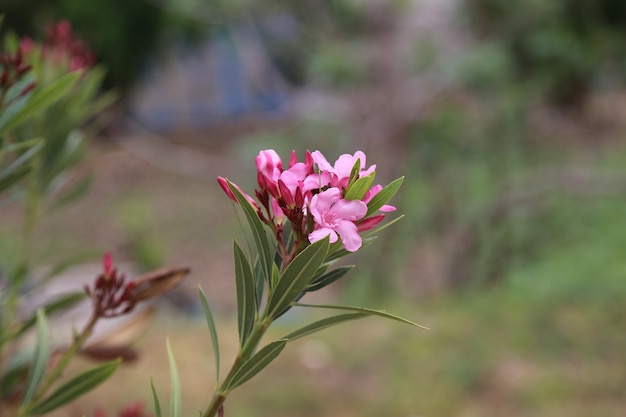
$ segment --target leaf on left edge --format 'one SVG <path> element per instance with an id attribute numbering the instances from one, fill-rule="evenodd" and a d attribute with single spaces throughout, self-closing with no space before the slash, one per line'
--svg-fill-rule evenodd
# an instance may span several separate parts
<path id="1" fill-rule="evenodd" d="M 40 308 L 37 313 L 36 323 L 37 325 L 37 339 L 32 366 L 30 370 L 22 402 L 23 406 L 29 403 L 34 396 L 42 380 L 46 370 L 49 358 L 49 330 L 44 309 Z"/>
<path id="2" fill-rule="evenodd" d="M 53 393 L 48 397 L 39 403 L 32 409 L 31 414 L 38 415 L 48 413 L 62 406 L 83 395 L 94 388 L 99 385 L 111 376 L 120 364 L 121 360 L 119 359 L 91 369 L 73 378 L 61 386 Z"/>

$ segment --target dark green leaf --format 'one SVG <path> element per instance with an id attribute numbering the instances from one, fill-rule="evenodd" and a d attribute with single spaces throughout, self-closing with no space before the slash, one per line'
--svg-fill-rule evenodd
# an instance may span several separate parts
<path id="1" fill-rule="evenodd" d="M 316 291 L 323 288 L 332 283 L 340 279 L 352 269 L 354 268 L 354 265 L 350 265 L 337 268 L 323 275 L 309 284 L 306 289 L 307 292 L 311 292 Z"/>
<path id="2" fill-rule="evenodd" d="M 358 319 L 370 316 L 368 313 L 348 313 L 323 319 L 310 324 L 299 329 L 287 335 L 283 338 L 292 341 L 322 330 L 344 322 Z"/>
<path id="3" fill-rule="evenodd" d="M 384 205 L 393 197 L 400 187 L 403 181 L 404 177 L 400 177 L 390 183 L 386 186 L 378 193 L 373 197 L 367 205 L 368 206 L 368 210 L 365 217 L 369 216 L 378 210 Z"/>
<path id="4" fill-rule="evenodd" d="M 99 385 L 110 377 L 118 367 L 121 362 L 121 358 L 110 362 L 91 369 L 73 378 L 62 385 L 53 393 L 50 396 L 39 403 L 31 410 L 31 414 L 35 415 L 46 414 L 62 406 L 83 395 Z"/>
<path id="5" fill-rule="evenodd" d="M 269 243 L 265 229 L 254 207 L 250 204 L 239 190 L 232 183 L 228 182 L 228 186 L 235 196 L 239 204 L 243 211 L 247 221 L 251 229 L 256 249 L 259 257 L 266 282 L 271 285 L 272 272 L 273 266 L 273 249 Z"/>
<path id="6" fill-rule="evenodd" d="M 202 289 L 198 287 L 199 294 L 209 329 L 210 334 L 214 353 L 215 366 L 216 372 L 216 380 L 219 384 L 220 364 L 220 351 L 219 347 L 217 331 L 214 319 L 211 311 L 205 294 Z"/>
<path id="7" fill-rule="evenodd" d="M 181 417 L 181 390 L 179 376 L 175 360 L 170 345 L 168 338 L 166 341 L 170 371 L 171 381 L 171 388 L 170 411 L 170 417 Z"/>
<path id="8" fill-rule="evenodd" d="M 155 417 L 162 417 L 162 413 L 160 404 L 159 400 L 154 384 L 153 380 L 151 378 L 151 391 L 152 391 L 155 413 Z"/>
<path id="9" fill-rule="evenodd" d="M 46 371 L 50 353 L 49 340 L 49 331 L 45 313 L 44 310 L 40 308 L 37 313 L 37 338 L 34 355 L 24 393 L 22 401 L 22 406 L 27 405 L 33 398 L 43 378 Z"/>
<path id="10" fill-rule="evenodd" d="M 348 183 L 348 188 L 350 188 L 359 177 L 361 169 L 361 162 L 359 158 L 357 158 L 351 170 L 351 171 Z"/>
<path id="11" fill-rule="evenodd" d="M 236 282 L 237 302 L 238 312 L 238 325 L 240 345 L 243 346 L 252 329 L 256 313 L 255 285 L 254 278 L 251 267 L 243 251 L 235 240 L 234 243 L 235 276 Z"/>
<path id="12" fill-rule="evenodd" d="M 424 329 L 429 330 L 429 328 L 422 326 L 411 321 L 396 315 L 390 314 L 383 310 L 378 310 L 370 309 L 362 307 L 344 306 L 340 305 L 318 305 L 298 303 L 293 306 L 315 308 L 327 309 L 340 310 L 344 310 L 378 316 L 401 322 L 407 324 Z"/>
<path id="13" fill-rule="evenodd" d="M 284 348 L 288 340 L 278 340 L 267 345 L 241 366 L 238 371 L 234 374 L 227 387 L 227 390 L 231 390 L 241 385 L 249 380 L 258 373 L 276 358 Z"/>
<path id="14" fill-rule="evenodd" d="M 44 88 L 34 93 L 27 105 L 20 109 L 5 125 L 0 127 L 0 135 L 5 132 L 10 130 L 16 127 L 37 113 L 43 110 L 64 96 L 74 85 L 77 81 L 80 74 L 76 71 L 62 76 L 48 85 Z"/>
<path id="15" fill-rule="evenodd" d="M 374 172 L 369 175 L 365 177 L 360 178 L 354 182 L 346 192 L 343 199 L 350 200 L 362 200 L 366 193 L 370 188 L 374 180 L 375 174 Z"/>
<path id="16" fill-rule="evenodd" d="M 274 318 L 281 314 L 295 299 L 306 287 L 310 282 L 326 256 L 329 245 L 329 239 L 325 238 L 314 243 L 306 248 L 292 260 L 282 275 L 268 303 L 268 317 Z"/>

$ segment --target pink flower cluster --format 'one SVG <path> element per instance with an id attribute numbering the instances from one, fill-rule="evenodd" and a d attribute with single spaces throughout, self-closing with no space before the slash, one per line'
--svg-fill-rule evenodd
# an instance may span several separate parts
<path id="1" fill-rule="evenodd" d="M 283 226 L 286 219 L 291 223 L 294 235 L 294 246 L 297 252 L 307 245 L 328 236 L 332 244 L 340 239 L 346 251 L 354 252 L 362 246 L 362 239 L 359 233 L 374 228 L 384 217 L 383 213 L 365 218 L 368 210 L 367 204 L 382 188 L 381 184 L 372 186 L 361 199 L 346 199 L 352 172 L 356 164 L 360 168 L 356 179 L 370 176 L 374 173 L 376 165 L 366 168 L 366 155 L 358 150 L 354 155 L 342 154 L 332 166 L 320 151 L 306 152 L 304 161 L 298 161 L 296 153 L 292 151 L 287 168 L 284 168 L 282 160 L 276 152 L 272 149 L 261 151 L 256 159 L 258 189 L 254 191 L 260 205 L 251 197 L 242 192 L 245 197 L 255 208 L 262 221 L 270 226 L 277 238 L 279 246 L 284 252 L 288 251 L 283 242 Z M 226 179 L 218 176 L 218 182 L 229 197 L 236 201 Z M 379 210 L 383 212 L 394 211 L 395 207 L 384 204 Z"/>
<path id="2" fill-rule="evenodd" d="M 84 42 L 73 34 L 71 23 L 66 20 L 62 20 L 57 23 L 48 27 L 46 31 L 47 36 L 41 51 L 42 56 L 58 65 L 66 65 L 69 72 L 88 69 L 94 65 L 95 61 L 95 57 Z M 35 44 L 30 38 L 26 37 L 20 41 L 20 47 L 25 54 L 29 54 L 35 50 Z"/>

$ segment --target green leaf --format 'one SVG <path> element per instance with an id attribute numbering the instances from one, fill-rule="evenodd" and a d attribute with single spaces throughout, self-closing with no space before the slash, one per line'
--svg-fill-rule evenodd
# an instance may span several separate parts
<path id="1" fill-rule="evenodd" d="M 228 181 L 228 186 L 235 196 L 239 204 L 243 211 L 247 221 L 251 229 L 256 249 L 259 257 L 266 282 L 271 285 L 273 262 L 273 249 L 269 243 L 265 229 L 256 211 L 234 184 Z"/>
<path id="2" fill-rule="evenodd" d="M 362 200 L 366 193 L 370 188 L 374 180 L 375 174 L 374 172 L 369 175 L 365 177 L 360 178 L 354 182 L 346 192 L 343 199 L 350 200 Z"/>
<path id="3" fill-rule="evenodd" d="M 219 384 L 220 364 L 220 354 L 217 331 L 214 319 L 207 300 L 206 296 L 201 287 L 198 287 L 199 294 L 209 329 L 210 334 L 213 348 L 215 364 L 216 374 L 216 383 Z"/>
<path id="4" fill-rule="evenodd" d="M 151 378 L 151 391 L 152 391 L 155 413 L 155 417 L 162 417 L 162 413 L 160 404 L 159 400 L 154 384 L 153 380 Z"/>
<path id="5" fill-rule="evenodd" d="M 91 369 L 73 378 L 62 385 L 46 399 L 39 403 L 31 410 L 31 414 L 35 415 L 46 414 L 62 406 L 83 395 L 99 385 L 110 377 L 118 367 L 122 359 L 118 359 Z"/>
<path id="6" fill-rule="evenodd" d="M 305 290 L 309 292 L 317 291 L 338 280 L 354 268 L 354 265 L 350 265 L 337 268 L 323 275 L 308 285 Z"/>
<path id="7" fill-rule="evenodd" d="M 369 216 L 375 212 L 388 202 L 396 193 L 400 187 L 405 177 L 400 177 L 390 183 L 386 186 L 378 193 L 373 197 L 367 205 L 368 209 L 365 217 Z"/>
<path id="8" fill-rule="evenodd" d="M 57 198 L 53 205 L 52 209 L 57 209 L 61 208 L 83 196 L 92 184 L 94 178 L 92 174 L 89 174 L 84 177 L 76 184 L 67 191 Z"/>
<path id="9" fill-rule="evenodd" d="M 257 374 L 277 357 L 283 350 L 288 340 L 278 340 L 267 345 L 242 365 L 239 369 L 233 376 L 226 389 L 231 390 L 241 385 L 249 380 Z"/>
<path id="10" fill-rule="evenodd" d="M 303 327 L 287 335 L 283 338 L 292 341 L 303 337 L 322 330 L 339 324 L 344 322 L 358 319 L 370 316 L 370 314 L 361 312 L 359 313 L 350 313 L 331 317 L 320 320 Z"/>
<path id="11" fill-rule="evenodd" d="M 331 262 L 346 256 L 353 254 L 353 252 L 350 252 L 344 249 L 342 244 L 340 240 L 334 243 L 340 243 L 334 246 L 329 252 L 324 262 Z M 371 236 L 369 237 L 363 237 L 362 244 L 360 250 L 372 244 L 377 238 L 376 236 Z"/>
<path id="12" fill-rule="evenodd" d="M 61 296 L 42 307 L 37 313 L 37 314 L 31 317 L 23 323 L 19 330 L 13 337 L 17 337 L 21 335 L 31 328 L 39 319 L 39 311 L 43 311 L 45 316 L 49 316 L 57 312 L 70 308 L 86 298 L 85 292 L 78 292 Z"/>
<path id="13" fill-rule="evenodd" d="M 235 275 L 236 283 L 238 315 L 238 325 L 240 345 L 243 346 L 248 337 L 253 326 L 256 313 L 256 308 L 255 282 L 251 267 L 243 251 L 235 240 L 234 242 Z"/>
<path id="14" fill-rule="evenodd" d="M 43 142 L 39 142 L 21 155 L 16 159 L 6 168 L 0 173 L 0 191 L 8 188 L 14 184 L 30 171 L 31 167 L 28 165 L 35 156 L 40 152 L 43 147 Z"/>
<path id="15" fill-rule="evenodd" d="M 429 328 L 418 324 L 406 319 L 399 316 L 388 313 L 383 310 L 378 310 L 370 309 L 362 307 L 344 306 L 340 305 L 317 305 L 311 304 L 297 303 L 293 305 L 299 307 L 316 308 L 327 309 L 340 310 L 344 310 L 378 316 L 407 324 L 424 329 L 429 330 Z"/>
<path id="16" fill-rule="evenodd" d="M 404 217 L 406 216 L 404 215 L 400 215 L 400 216 L 392 220 L 377 227 L 362 234 L 364 240 L 367 239 L 375 238 L 375 236 L 372 236 L 387 228 L 398 221 Z"/>
<path id="17" fill-rule="evenodd" d="M 40 308 L 37 313 L 37 340 L 31 369 L 30 370 L 22 402 L 22 406 L 28 405 L 33 398 L 43 378 L 46 371 L 50 353 L 49 340 L 49 330 L 44 310 Z"/>
<path id="18" fill-rule="evenodd" d="M 21 97 L 17 98 L 6 106 L 0 113 L 0 136 L 2 136 L 5 130 L 4 127 L 8 125 L 25 107 L 32 97 L 32 93 L 30 93 Z"/>
<path id="19" fill-rule="evenodd" d="M 34 93 L 27 105 L 20 109 L 7 123 L 0 127 L 0 135 L 16 127 L 37 113 L 43 110 L 64 96 L 74 85 L 77 81 L 79 76 L 79 72 L 73 72 L 65 75 L 52 82 L 44 88 Z"/>
<path id="20" fill-rule="evenodd" d="M 268 303 L 268 317 L 274 318 L 281 314 L 296 298 L 306 287 L 312 279 L 326 256 L 329 245 L 329 239 L 325 238 L 314 243 L 306 248 L 292 260 L 282 275 Z"/>
<path id="21" fill-rule="evenodd" d="M 351 171 L 348 183 L 348 188 L 349 188 L 356 182 L 359 177 L 361 169 L 361 162 L 359 158 L 357 158 L 351 170 Z"/>
<path id="22" fill-rule="evenodd" d="M 169 339 L 166 339 L 167 350 L 171 377 L 171 388 L 170 417 L 181 417 L 181 389 L 179 377 L 175 360 L 171 348 L 170 344 Z"/>

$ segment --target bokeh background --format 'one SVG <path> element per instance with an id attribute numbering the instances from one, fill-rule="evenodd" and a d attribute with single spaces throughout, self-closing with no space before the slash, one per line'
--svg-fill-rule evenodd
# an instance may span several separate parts
<path id="1" fill-rule="evenodd" d="M 95 263 L 106 250 L 134 272 L 162 266 L 190 266 L 193 271 L 187 283 L 162 302 L 153 325 L 135 342 L 142 355 L 102 388 L 65 411 L 62 415 L 91 415 L 99 408 L 113 415 L 127 404 L 143 400 L 150 409 L 150 376 L 166 398 L 169 384 L 164 337 L 169 336 L 180 365 L 185 411 L 192 414 L 209 402 L 213 378 L 209 336 L 195 292 L 200 283 L 217 313 L 225 366 L 236 352 L 235 308 L 231 237 L 239 232 L 235 211 L 214 180 L 224 175 L 251 192 L 256 182 L 254 158 L 260 149 L 274 148 L 286 159 L 291 150 L 319 149 L 329 158 L 363 149 L 382 184 L 405 175 L 404 185 L 393 201 L 405 218 L 380 234 L 378 242 L 351 257 L 359 267 L 339 285 L 316 296 L 317 300 L 363 303 L 395 311 L 431 328 L 426 332 L 371 318 L 291 344 L 284 355 L 228 401 L 227 416 L 445 417 L 449 416 L 573 417 L 626 416 L 626 4 L 621 0 L 272 0 L 54 0 L 2 0 L 3 29 L 40 39 L 50 23 L 65 17 L 107 70 L 106 89 L 117 89 L 121 99 L 105 114 L 107 123 L 90 146 L 78 172 L 92 172 L 95 179 L 88 194 L 69 208 L 49 214 L 38 233 L 37 254 L 42 266 L 87 251 Z M 16 232 L 10 209 L 2 220 L 0 240 L 4 253 L 11 253 L 11 235 Z M 292 313 L 280 324 L 286 329 L 311 317 Z"/>

